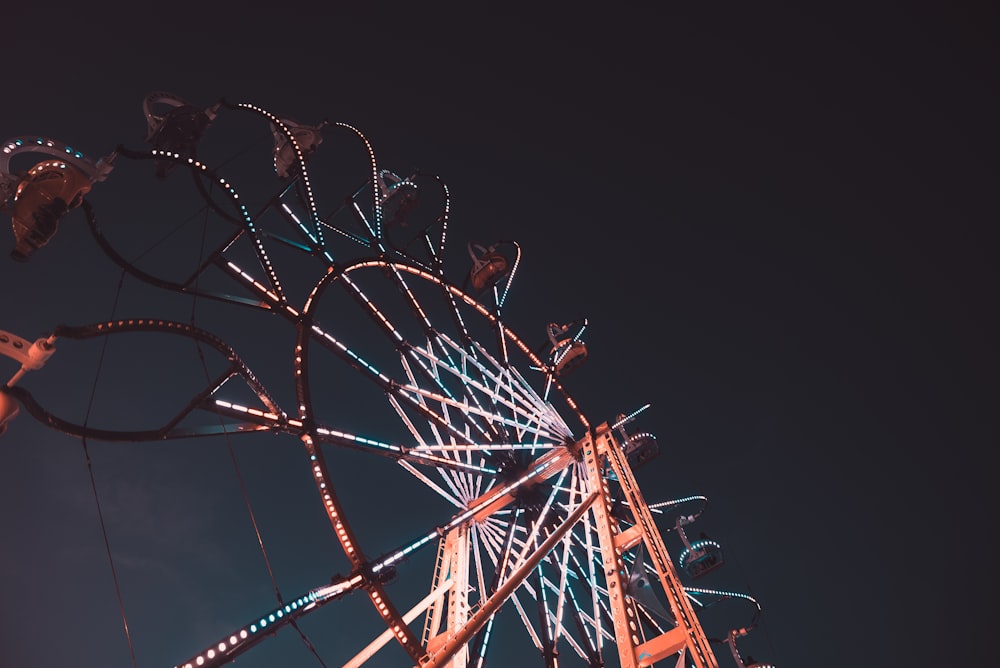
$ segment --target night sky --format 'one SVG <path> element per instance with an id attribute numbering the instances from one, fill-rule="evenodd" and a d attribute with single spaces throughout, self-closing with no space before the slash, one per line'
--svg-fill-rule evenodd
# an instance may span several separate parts
<path id="1" fill-rule="evenodd" d="M 334 4 L 208 10 L 201 4 L 124 5 L 114 13 L 58 2 L 6 7 L 2 13 L 7 83 L 0 107 L 0 136 L 46 135 L 100 158 L 120 144 L 144 151 L 143 96 L 166 90 L 194 103 L 249 102 L 308 123 L 343 121 L 366 133 L 382 166 L 402 175 L 420 169 L 440 176 L 451 190 L 453 245 L 460 273 L 466 241 L 517 240 L 525 255 L 504 313 L 510 326 L 541 343 L 546 323 L 586 317 L 589 360 L 565 382 L 595 425 L 650 402 L 635 427 L 656 434 L 662 454 L 637 474 L 648 501 L 704 493 L 710 504 L 696 526 L 723 544 L 728 563 L 699 584 L 749 592 L 764 606 L 759 626 L 740 647 L 781 667 L 989 665 L 997 616 L 996 500 L 992 449 L 998 445 L 997 195 L 1000 101 L 996 11 L 987 4 L 949 3 L 947 8 L 749 3 L 651 9 L 626 4 L 437 9 L 376 3 L 341 11 Z M 87 445 L 138 667 L 172 666 L 274 604 L 275 595 L 241 491 L 246 490 L 282 594 L 291 598 L 348 567 L 319 506 L 301 445 L 293 436 L 255 436 L 134 444 L 89 441 Z M 0 442 L 0 666 L 132 666 L 81 441 L 40 425 L 22 410 Z M 87 324 L 116 315 L 196 317 L 231 343 L 290 408 L 293 333 L 287 323 L 254 319 L 166 295 L 122 274 L 98 249 L 79 211 L 71 211 L 53 240 L 25 264 L 10 260 L 11 233 L 0 243 L 0 275 L 6 288 L 0 328 L 32 341 L 61 324 Z M 167 349 L 107 350 L 95 341 L 60 343 L 47 366 L 19 383 L 68 419 L 96 421 L 143 425 L 178 373 Z M 413 499 L 382 462 L 348 452 L 338 464 L 339 490 L 373 552 L 404 543 L 448 516 Z M 159 237 L 201 203 L 188 181 L 155 182 L 150 164 L 123 164 L 87 195 L 109 236 L 130 240 Z M 357 594 L 305 619 L 301 625 L 327 666 L 339 665 L 365 644 L 352 624 L 372 607 Z M 286 629 L 237 662 L 241 666 L 321 666 L 292 629 Z M 534 661 L 514 625 L 493 666 Z M 408 579 L 404 565 L 388 593 L 430 586 Z M 226 138 L 222 114 L 205 139 Z M 357 152 L 350 155 L 359 181 L 367 175 Z M 171 205 L 145 197 L 162 185 Z M 4 381 L 18 366 L 3 358 Z"/>

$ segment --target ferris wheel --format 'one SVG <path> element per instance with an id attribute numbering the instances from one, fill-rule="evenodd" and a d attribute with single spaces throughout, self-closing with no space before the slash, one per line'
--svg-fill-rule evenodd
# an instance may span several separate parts
<path id="1" fill-rule="evenodd" d="M 0 331 L 0 352 L 21 364 L 0 392 L 0 431 L 23 411 L 49 427 L 83 439 L 139 443 L 269 433 L 300 444 L 322 513 L 348 567 L 328 580 L 247 612 L 245 623 L 218 637 L 194 638 L 173 664 L 182 668 L 227 665 L 285 629 L 329 606 L 355 605 L 371 631 L 336 658 L 344 666 L 482 667 L 512 633 L 531 648 L 541 666 L 720 666 L 717 651 L 726 647 L 738 667 L 766 666 L 742 657 L 735 643 L 755 627 L 761 606 L 749 595 L 691 585 L 724 563 L 722 546 L 706 536 L 687 538 L 708 500 L 700 495 L 647 501 L 634 473 L 660 453 L 655 436 L 635 428 L 648 406 L 638 406 L 598 421 L 583 413 L 565 379 L 587 360 L 586 318 L 547 323 L 528 335 L 514 331 L 503 316 L 523 258 L 517 241 L 469 242 L 456 254 L 449 248 L 451 193 L 442 178 L 419 171 L 404 177 L 382 167 L 366 135 L 347 123 L 323 121 L 309 125 L 248 103 L 191 104 L 179 96 L 155 90 L 142 101 L 148 149 L 120 145 L 97 161 L 50 137 L 15 136 L 0 147 L 0 203 L 12 215 L 15 260 L 41 262 L 64 217 L 83 215 L 97 245 L 125 274 L 162 291 L 240 311 L 240 318 L 280 321 L 288 333 L 291 393 L 280 397 L 233 345 L 208 326 L 152 313 L 56 327 L 35 340 Z M 33 370 L 58 363 L 60 348 L 111 340 L 141 342 L 150 337 L 194 341 L 202 379 L 159 422 L 138 427 L 73 421 L 46 407 L 43 387 L 29 392 L 23 379 Z M 97 193 L 122 173 L 162 196 L 168 219 L 180 185 L 197 205 L 196 224 L 171 242 L 162 262 L 128 249 L 102 227 Z M 755 610 L 749 623 L 716 631 L 704 629 L 700 611 L 722 601 L 750 601 Z M 370 537 L 358 508 L 375 508 L 402 518 L 397 535 Z M 254 149 L 232 156 L 209 145 L 229 124 L 232 136 L 252 135 Z M 683 549 L 673 558 L 663 537 L 674 535 Z M 330 195 L 324 179 L 351 184 Z M 45 159 L 23 170 L 14 163 L 40 155 Z"/>

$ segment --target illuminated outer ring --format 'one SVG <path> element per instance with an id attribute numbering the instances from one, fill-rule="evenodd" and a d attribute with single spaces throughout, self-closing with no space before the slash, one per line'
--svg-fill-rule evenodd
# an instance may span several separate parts
<path id="1" fill-rule="evenodd" d="M 354 272 L 365 271 L 394 275 L 398 281 L 412 276 L 439 286 L 445 298 L 472 308 L 486 319 L 503 340 L 516 346 L 534 366 L 545 368 L 544 363 L 527 344 L 504 326 L 493 312 L 473 298 L 436 275 L 409 264 L 372 259 L 358 261 L 332 269 L 318 282 L 307 299 L 297 326 L 297 338 L 295 352 L 295 375 L 299 417 L 307 432 L 302 436 L 312 462 L 314 479 L 335 534 L 354 568 L 364 572 L 369 563 L 359 545 L 355 534 L 345 517 L 342 506 L 334 491 L 334 486 L 321 450 L 317 445 L 321 438 L 315 430 L 315 420 L 309 380 L 309 363 L 310 346 L 317 337 L 313 327 L 313 318 L 328 287 L 337 282 L 346 283 Z M 403 647 L 415 661 L 419 661 L 424 652 L 420 640 L 411 630 L 400 612 L 392 605 L 379 581 L 372 577 L 366 585 L 371 601 Z M 552 387 L 560 394 L 586 431 L 591 426 L 557 378 L 552 378 Z M 388 392 L 393 388 L 357 361 L 344 356 L 345 360 Z"/>

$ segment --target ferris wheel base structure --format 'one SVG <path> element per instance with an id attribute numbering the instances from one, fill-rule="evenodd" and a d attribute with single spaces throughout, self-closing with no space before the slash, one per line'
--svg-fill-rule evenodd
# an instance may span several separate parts
<path id="1" fill-rule="evenodd" d="M 585 504 L 578 507 L 576 516 L 569 518 L 563 526 L 565 531 L 552 533 L 533 558 L 523 563 L 519 572 L 512 574 L 506 586 L 498 590 L 473 618 L 466 620 L 459 628 L 449 629 L 432 639 L 435 650 L 429 652 L 416 668 L 457 668 L 466 666 L 467 657 L 454 658 L 521 583 L 528 572 L 546 555 L 584 513 L 590 513 L 599 539 L 602 566 L 613 614 L 617 653 L 621 668 L 644 668 L 671 657 L 678 666 L 689 665 L 695 668 L 717 668 L 718 663 L 671 561 L 662 538 L 644 501 L 621 444 L 617 442 L 609 425 L 605 422 L 590 435 L 568 447 L 569 456 L 582 463 L 594 492 Z M 638 628 L 639 621 L 635 604 L 628 593 L 629 573 L 622 554 L 640 543 L 644 545 L 653 562 L 659 583 L 666 596 L 677 625 L 671 630 L 646 640 L 640 639 Z M 626 492 L 626 500 L 632 509 L 641 509 L 636 524 L 622 531 L 611 510 L 614 502 L 604 478 L 609 467 Z"/>

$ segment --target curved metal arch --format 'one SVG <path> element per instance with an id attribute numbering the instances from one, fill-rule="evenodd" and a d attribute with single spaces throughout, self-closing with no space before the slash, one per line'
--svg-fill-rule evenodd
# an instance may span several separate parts
<path id="1" fill-rule="evenodd" d="M 431 269 L 443 275 L 443 257 L 447 242 L 450 219 L 451 197 L 447 184 L 440 175 L 418 170 L 410 178 L 415 180 L 424 176 L 434 180 L 442 190 L 443 201 L 442 210 L 430 225 L 423 230 L 426 249 L 431 259 Z M 426 234 L 435 223 L 441 226 L 437 239 L 432 241 L 430 236 Z M 404 249 L 396 249 L 396 251 L 411 259 Z"/>
<path id="2" fill-rule="evenodd" d="M 210 261 L 203 263 L 189 280 L 183 283 L 179 283 L 161 278 L 140 269 L 120 254 L 103 233 L 99 226 L 94 208 L 85 198 L 82 205 L 89 228 L 100 249 L 117 265 L 130 275 L 146 283 L 169 291 L 267 310 L 272 310 L 277 304 L 262 300 L 211 292 L 192 287 L 196 278 L 214 263 L 214 255 Z"/>
<path id="3" fill-rule="evenodd" d="M 375 242 L 380 253 L 386 253 L 385 240 L 382 228 L 383 223 L 382 208 L 382 196 L 378 186 L 380 170 L 373 146 L 367 136 L 352 124 L 336 121 L 329 125 L 345 129 L 352 133 L 362 142 L 369 157 L 369 163 L 370 175 L 366 183 L 370 183 L 372 187 L 372 210 L 374 219 L 370 221 L 365 218 L 362 212 L 355 207 L 353 210 L 361 225 L 366 228 Z"/>
<path id="4" fill-rule="evenodd" d="M 332 264 L 334 260 L 326 247 L 320 218 L 313 193 L 311 184 L 306 166 L 305 155 L 292 130 L 281 117 L 259 106 L 249 103 L 237 103 L 233 104 L 223 100 L 222 105 L 229 109 L 250 111 L 264 118 L 284 136 L 289 145 L 293 148 L 296 157 L 295 161 L 298 168 L 298 175 L 292 180 L 302 183 L 306 192 L 307 206 L 313 226 L 311 234 L 307 232 L 314 249 L 319 252 Z M 316 129 L 318 130 L 328 124 L 325 120 Z"/>
<path id="5" fill-rule="evenodd" d="M 79 326 L 60 326 L 54 330 L 50 339 L 64 338 L 82 340 L 115 334 L 156 332 L 186 337 L 204 344 L 224 356 L 230 363 L 225 371 L 207 383 L 204 389 L 193 397 L 175 416 L 162 426 L 146 430 L 123 430 L 103 429 L 63 419 L 46 410 L 29 391 L 19 386 L 6 386 L 0 389 L 20 401 L 28 412 L 41 423 L 73 436 L 108 441 L 130 442 L 158 441 L 215 435 L 223 433 L 244 433 L 256 431 L 300 431 L 290 424 L 287 414 L 270 395 L 264 386 L 231 347 L 214 334 L 189 324 L 154 318 L 129 318 Z M 255 409 L 263 417 L 270 418 L 265 422 L 244 421 L 238 424 L 208 425 L 196 428 L 184 428 L 179 425 L 197 409 L 219 413 L 210 399 L 223 385 L 234 377 L 240 377 L 260 401 L 264 409 Z"/>
<path id="6" fill-rule="evenodd" d="M 143 281 L 166 290 L 270 310 L 280 310 L 288 306 L 278 278 L 271 265 L 263 244 L 263 237 L 268 235 L 257 228 L 253 217 L 240 199 L 234 186 L 197 159 L 157 150 L 139 153 L 119 146 L 118 154 L 130 159 L 172 161 L 189 169 L 192 173 L 210 178 L 221 186 L 240 215 L 240 223 L 226 239 L 208 254 L 206 258 L 186 281 L 181 283 L 160 278 L 143 271 L 131 263 L 114 248 L 97 226 L 96 217 L 91 206 L 85 201 L 84 206 L 93 236 L 106 255 L 125 271 Z M 256 295 L 257 299 L 246 298 L 209 292 L 192 287 L 198 279 L 213 264 L 234 278 L 240 277 L 240 272 L 223 259 L 224 252 L 244 234 L 248 234 L 251 238 L 258 261 L 267 274 L 269 286 L 265 287 L 254 282 L 237 281 Z"/>

